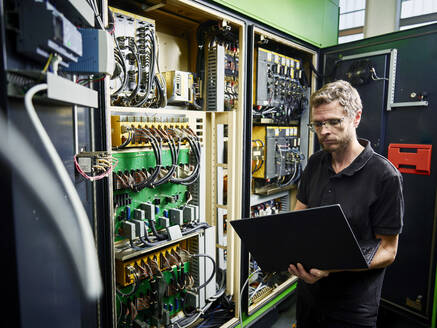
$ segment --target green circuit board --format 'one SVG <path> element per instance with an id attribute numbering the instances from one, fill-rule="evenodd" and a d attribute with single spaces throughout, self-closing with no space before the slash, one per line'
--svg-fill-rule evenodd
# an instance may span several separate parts
<path id="1" fill-rule="evenodd" d="M 166 183 L 153 188 L 145 188 L 137 192 L 130 189 L 124 189 L 114 190 L 113 194 L 115 207 L 115 241 L 119 241 L 125 239 L 120 234 L 123 221 L 132 218 L 134 209 L 140 208 L 141 203 L 148 202 L 155 205 L 155 217 L 165 216 L 165 212 L 172 208 L 179 208 L 185 205 L 187 198 L 187 191 L 188 187 L 184 185 L 171 183 Z M 132 170 L 156 167 L 156 160 L 153 151 L 126 152 L 113 154 L 113 157 L 118 158 L 118 163 L 114 172 L 128 172 Z M 178 159 L 178 164 L 189 164 L 189 149 L 180 149 Z M 162 152 L 162 166 L 171 166 L 171 158 L 170 151 L 164 149 Z M 165 228 L 156 223 L 156 227 L 158 231 Z"/>
<path id="2" fill-rule="evenodd" d="M 152 325 L 159 325 L 160 321 L 165 320 L 163 315 L 159 313 L 159 307 L 153 295 L 160 295 L 161 299 L 160 304 L 168 316 L 171 317 L 182 311 L 183 299 L 186 292 L 185 289 L 179 290 L 175 289 L 174 278 L 179 279 L 178 267 L 173 267 L 172 272 L 170 270 L 162 271 L 162 277 L 154 277 L 155 290 L 153 292 L 152 287 L 151 280 L 149 279 L 140 280 L 139 285 L 135 293 L 130 296 L 117 295 L 117 312 L 121 322 L 122 322 L 126 309 L 130 307 L 131 303 L 138 305 L 136 301 L 138 299 L 146 299 L 147 301 L 145 307 L 138 311 L 137 319 Z M 120 289 L 122 294 L 127 294 L 131 292 L 134 287 L 131 285 Z M 184 262 L 184 273 L 190 273 L 190 262 Z"/>

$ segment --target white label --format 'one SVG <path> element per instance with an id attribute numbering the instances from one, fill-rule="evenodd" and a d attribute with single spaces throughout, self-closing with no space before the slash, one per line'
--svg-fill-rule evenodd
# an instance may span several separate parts
<path id="1" fill-rule="evenodd" d="M 81 168 L 84 172 L 89 173 L 92 171 L 91 164 L 92 162 L 90 157 L 78 157 L 78 163 Z"/>

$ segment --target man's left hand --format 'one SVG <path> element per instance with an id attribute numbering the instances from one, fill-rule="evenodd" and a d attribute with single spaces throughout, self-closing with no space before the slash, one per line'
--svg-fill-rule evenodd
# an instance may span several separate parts
<path id="1" fill-rule="evenodd" d="M 301 263 L 297 263 L 297 265 L 290 264 L 288 270 L 290 274 L 293 274 L 305 281 L 305 282 L 309 284 L 313 284 L 319 280 L 324 277 L 326 277 L 329 275 L 329 271 L 326 271 L 312 268 L 308 273 L 304 268 Z"/>

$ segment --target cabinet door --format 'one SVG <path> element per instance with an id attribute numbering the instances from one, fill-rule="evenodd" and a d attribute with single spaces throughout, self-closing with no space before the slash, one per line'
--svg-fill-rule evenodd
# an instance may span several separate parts
<path id="1" fill-rule="evenodd" d="M 325 55 L 324 60 L 325 82 L 340 79 L 348 80 L 356 86 L 362 98 L 363 106 L 363 114 L 361 124 L 357 131 L 358 137 L 369 139 L 375 151 L 384 156 L 388 155 L 389 144 L 418 145 L 431 145 L 437 139 L 437 132 L 433 125 L 437 118 L 437 114 L 433 111 L 432 90 L 437 81 L 437 77 L 433 74 L 437 66 L 432 53 L 433 45 L 437 41 L 436 26 L 429 26 L 420 29 L 405 31 L 342 45 L 323 50 Z M 431 159 L 431 175 L 403 173 L 405 205 L 404 226 L 400 236 L 398 252 L 396 260 L 387 270 L 382 293 L 383 304 L 396 307 L 429 323 L 433 314 L 435 270 L 435 240 L 436 176 L 434 172 L 437 167 L 434 155 Z M 414 153 L 417 151 L 401 147 L 402 156 L 413 158 L 414 154 L 405 155 L 406 151 Z M 400 162 L 401 171 L 417 167 Z"/>

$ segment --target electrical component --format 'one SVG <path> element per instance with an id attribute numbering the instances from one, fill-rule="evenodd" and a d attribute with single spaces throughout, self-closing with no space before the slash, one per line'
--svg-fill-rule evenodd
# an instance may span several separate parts
<path id="1" fill-rule="evenodd" d="M 182 233 L 179 225 L 172 225 L 174 226 L 167 227 L 166 230 L 169 237 L 169 240 L 175 240 L 181 238 L 182 238 Z"/>
<path id="2" fill-rule="evenodd" d="M 134 218 L 137 220 L 145 220 L 146 218 L 145 210 L 139 209 L 134 209 Z"/>
<path id="3" fill-rule="evenodd" d="M 135 228 L 136 236 L 139 237 L 144 237 L 145 233 L 145 222 L 139 219 L 137 220 L 133 220 L 131 221 L 135 224 Z"/>
<path id="4" fill-rule="evenodd" d="M 295 184 L 300 178 L 302 171 L 301 161 L 304 159 L 304 155 L 300 152 L 300 140 L 297 126 L 254 126 L 252 134 L 254 142 L 256 154 L 254 168 L 252 169 L 255 180 L 255 193 L 263 193 L 267 191 L 261 187 L 274 184 L 276 188 L 284 188 Z M 261 150 L 259 145 L 262 145 L 263 153 L 259 155 L 257 152 Z"/>
<path id="5" fill-rule="evenodd" d="M 208 80 L 207 89 L 207 105 L 206 109 L 209 111 L 215 111 L 219 112 L 224 111 L 224 98 L 225 76 L 224 66 L 225 62 L 225 58 L 224 53 L 225 53 L 224 46 L 216 45 L 208 50 L 208 57 L 207 82 Z"/>
<path id="6" fill-rule="evenodd" d="M 149 220 L 155 221 L 155 208 L 153 204 L 147 203 L 141 203 L 141 205 L 140 205 L 145 214 L 145 218 Z"/>
<path id="7" fill-rule="evenodd" d="M 170 226 L 170 219 L 166 217 L 161 216 L 161 217 L 158 218 L 158 222 L 157 220 L 159 226 L 164 227 L 166 228 Z"/>
<path id="8" fill-rule="evenodd" d="M 177 225 L 182 226 L 184 222 L 183 217 L 183 211 L 179 209 L 170 209 L 169 212 L 170 221 L 171 225 Z"/>
<path id="9" fill-rule="evenodd" d="M 145 266 L 145 264 L 151 265 L 155 260 L 159 269 L 163 270 L 167 267 L 172 267 L 163 259 L 168 258 L 168 254 L 175 254 L 182 245 L 178 243 L 171 246 L 162 249 L 158 251 L 149 253 L 126 261 L 116 261 L 116 280 L 118 284 L 124 287 L 128 286 L 134 282 L 134 274 L 128 269 L 131 267 L 135 268 L 136 267 L 140 268 Z M 135 229 L 135 224 L 128 222 L 127 226 L 133 226 L 133 229 Z"/>
<path id="10" fill-rule="evenodd" d="M 226 20 L 220 21 L 207 21 L 201 24 L 197 31 L 197 42 L 198 46 L 195 89 L 196 93 L 197 107 L 202 108 L 204 104 L 203 94 L 203 90 L 206 90 L 206 106 L 203 108 L 209 111 L 219 111 L 236 109 L 238 104 L 238 85 L 239 77 L 238 68 L 239 56 L 238 35 L 231 25 Z M 205 53 L 207 57 L 205 61 Z M 207 73 L 205 77 L 205 69 Z"/>
<path id="11" fill-rule="evenodd" d="M 72 23 L 48 1 L 42 1 L 30 0 L 28 1 L 21 1 L 19 6 L 17 6 L 18 10 L 19 24 L 19 31 L 17 39 L 17 50 L 20 52 L 33 59 L 42 62 L 46 61 L 52 53 L 56 53 L 62 56 L 61 65 L 67 67 L 69 62 L 77 62 L 78 58 L 82 55 L 82 37 L 76 26 Z"/>
<path id="12" fill-rule="evenodd" d="M 76 169 L 82 176 L 91 181 L 99 180 L 110 175 L 117 165 L 118 160 L 111 155 L 106 152 L 82 152 L 74 156 L 74 162 Z"/>
<path id="13" fill-rule="evenodd" d="M 123 223 L 121 235 L 131 240 L 132 240 L 136 238 L 136 230 L 135 223 L 127 221 L 124 221 Z"/>
<path id="14" fill-rule="evenodd" d="M 257 56 L 256 75 L 256 90 L 253 113 L 254 121 L 260 123 L 280 123 L 287 124 L 292 120 L 298 119 L 309 103 L 306 95 L 306 87 L 301 84 L 300 80 L 304 74 L 301 67 L 301 61 L 290 57 L 267 50 L 262 48 L 258 48 Z"/>
<path id="15" fill-rule="evenodd" d="M 151 326 L 185 327 L 197 321 L 199 317 L 198 312 L 206 311 L 211 305 L 216 300 L 224 293 L 224 288 L 216 292 L 215 283 L 216 268 L 213 250 L 210 254 L 211 249 L 205 245 L 205 238 L 199 234 L 188 239 L 136 257 L 120 258 L 116 260 L 117 301 L 118 325 L 122 324 L 128 320 Z M 210 285 L 215 289 L 212 295 L 207 292 Z M 196 251 L 204 249 L 204 254 Z M 174 226 L 174 231 L 181 228 Z M 198 279 L 200 272 L 203 279 Z M 194 314 L 187 313 L 194 310 Z M 131 315 L 127 316 L 128 309 Z M 210 233 L 214 234 L 213 228 Z"/>
<path id="16" fill-rule="evenodd" d="M 115 68 L 110 81 L 111 97 L 111 104 L 117 106 L 142 107 L 165 107 L 167 100 L 165 81 L 159 71 L 158 60 L 157 56 L 158 52 L 158 44 L 155 32 L 155 21 L 114 8 L 110 7 L 110 13 L 114 18 L 114 28 L 112 32 L 114 40 L 114 48 Z"/>
<path id="17" fill-rule="evenodd" d="M 191 72 L 175 71 L 163 72 L 166 82 L 167 96 L 167 100 L 168 104 L 195 104 L 194 81 L 193 75 Z"/>
<path id="18" fill-rule="evenodd" d="M 115 115 L 111 117 L 112 146 L 120 149 L 130 147 L 140 147 L 150 145 L 150 143 L 145 141 L 147 138 L 147 132 L 142 131 L 142 129 L 149 128 L 171 128 L 184 129 L 189 128 L 188 120 L 182 116 L 153 117 L 143 116 L 119 116 Z"/>
<path id="19" fill-rule="evenodd" d="M 263 166 L 264 162 L 264 153 L 265 151 L 264 146 L 264 142 L 260 139 L 254 139 L 256 140 L 252 140 L 252 175 L 256 172 Z"/>
<path id="20" fill-rule="evenodd" d="M 195 183 L 194 178 L 199 170 L 198 165 L 193 166 L 190 175 L 182 170 L 177 169 L 166 183 L 156 184 L 159 178 L 156 172 L 162 171 L 164 175 L 169 174 L 163 172 L 175 167 L 190 167 L 190 149 L 181 146 L 175 163 L 172 158 L 170 149 L 160 149 L 161 157 L 161 166 L 157 168 L 157 161 L 153 150 L 133 152 L 116 153 L 112 155 L 120 161 L 113 175 L 114 203 L 115 219 L 115 241 L 125 239 L 119 232 L 122 228 L 123 222 L 128 219 L 127 213 L 131 210 L 134 218 L 140 220 L 149 220 L 149 225 L 143 237 L 147 238 L 149 233 L 158 234 L 162 235 L 160 231 L 173 224 L 184 225 L 192 222 L 176 221 L 173 212 L 186 206 L 191 199 L 191 194 L 187 191 L 190 183 Z M 170 209 L 174 217 L 170 219 Z M 191 182 L 185 179 L 191 176 Z M 148 244 L 150 241 L 145 240 Z"/>
<path id="21" fill-rule="evenodd" d="M 276 198 L 251 206 L 251 217 L 258 217 L 267 215 L 278 214 L 281 212 L 284 212 L 289 211 L 289 207 L 288 194 L 286 194 L 280 198 Z"/>
<path id="22" fill-rule="evenodd" d="M 192 205 L 186 205 L 183 209 L 183 221 L 186 222 L 190 222 L 197 221 L 199 217 L 198 213 L 199 211 L 199 210 L 198 206 Z"/>
<path id="23" fill-rule="evenodd" d="M 81 33 L 83 44 L 83 53 L 77 62 L 70 63 L 69 67 L 64 69 L 65 71 L 83 74 L 94 74 L 101 73 L 112 76 L 115 68 L 114 55 L 114 48 L 113 41 L 109 33 L 103 30 L 95 29 L 88 29 L 80 28 L 79 31 Z"/>
<path id="24" fill-rule="evenodd" d="M 238 108 L 239 90 L 239 61 L 238 52 L 237 48 L 230 48 L 225 50 L 225 63 L 224 67 L 225 71 L 224 76 L 225 80 L 224 95 L 224 109 L 227 111 L 233 110 Z"/>

